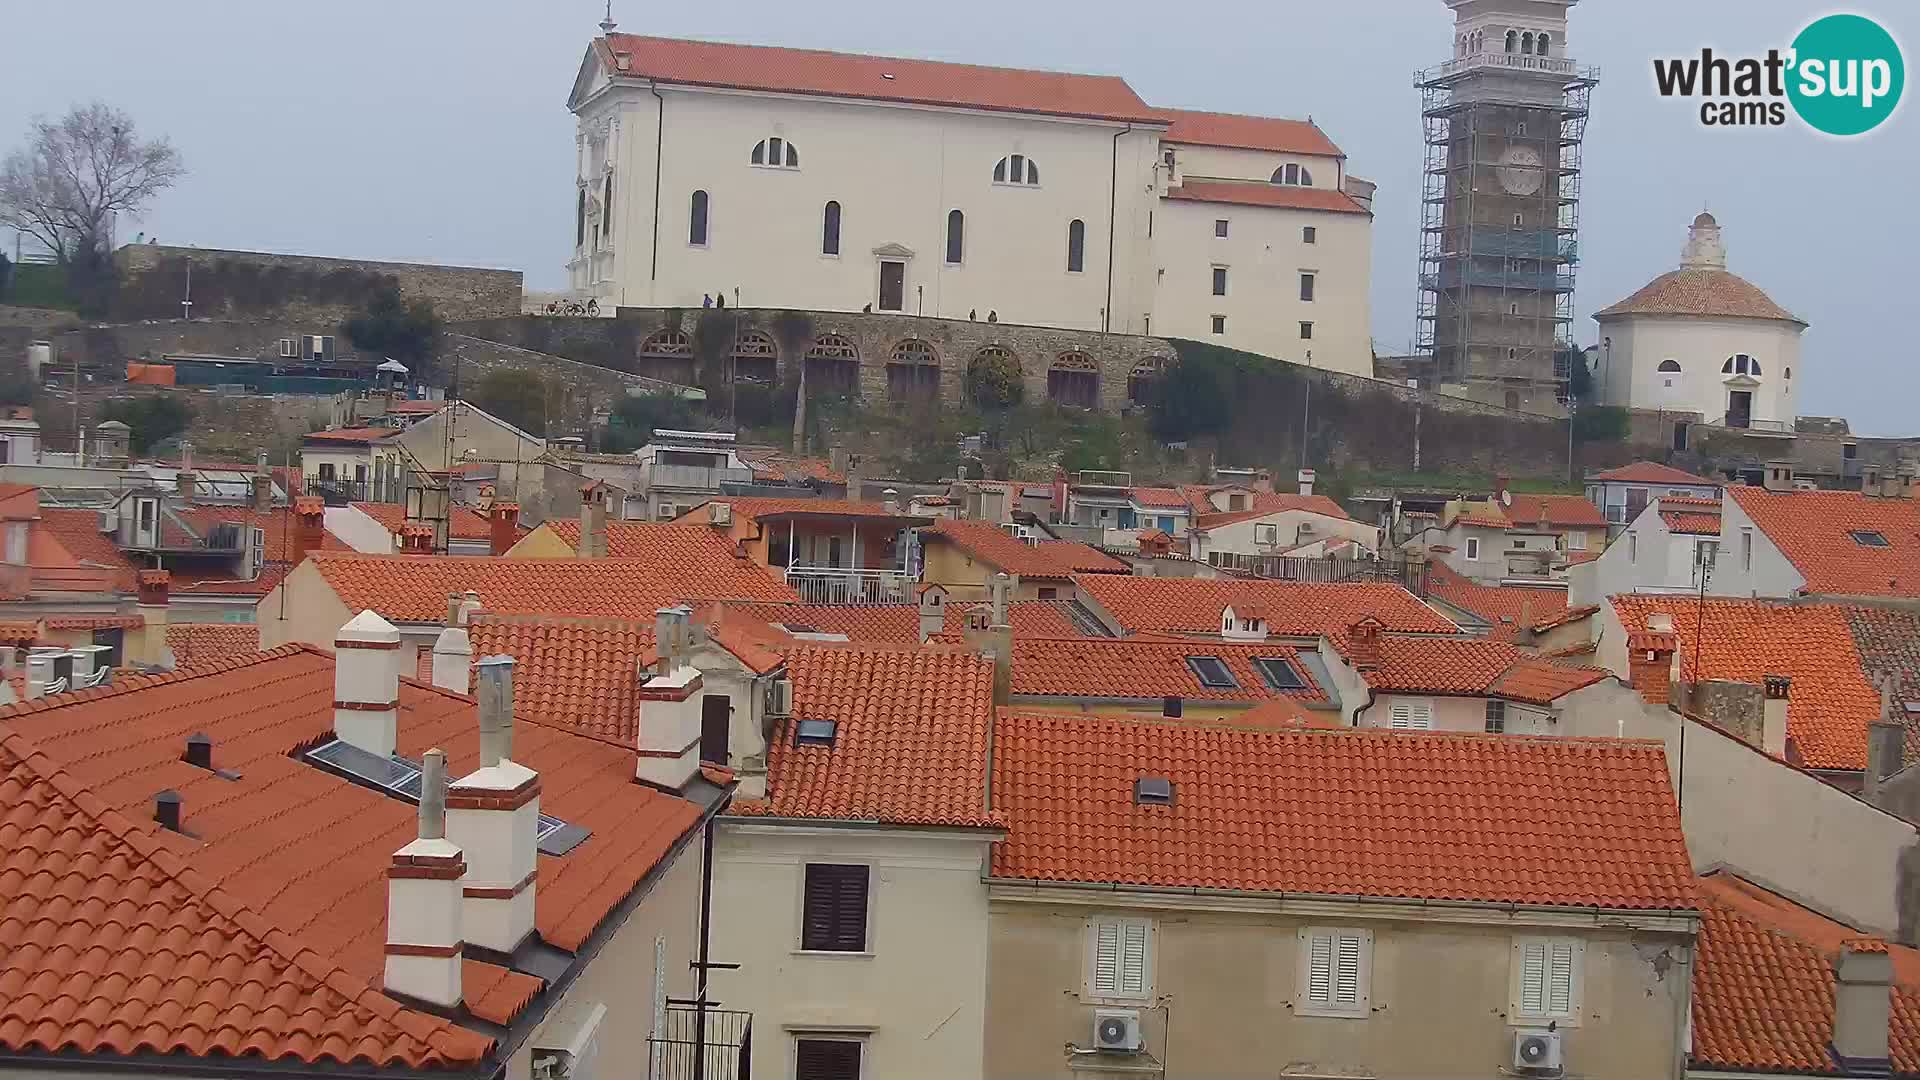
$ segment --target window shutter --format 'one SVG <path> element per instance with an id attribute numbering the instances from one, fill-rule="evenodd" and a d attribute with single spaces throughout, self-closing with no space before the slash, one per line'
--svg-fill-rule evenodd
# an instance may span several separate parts
<path id="1" fill-rule="evenodd" d="M 815 1039 L 799 1039 L 796 1044 L 795 1057 L 795 1080 L 858 1080 L 860 1075 L 861 1043 L 849 1040 Z"/>
<path id="2" fill-rule="evenodd" d="M 1096 924 L 1093 989 L 1096 994 L 1118 992 L 1120 981 L 1120 941 L 1121 931 L 1118 923 L 1103 922 Z"/>
<path id="3" fill-rule="evenodd" d="M 1538 1015 L 1546 1012 L 1547 948 L 1543 942 L 1528 942 L 1520 947 L 1520 1008 L 1523 1013 Z"/>
<path id="4" fill-rule="evenodd" d="M 1401 701 L 1393 704 L 1390 715 L 1390 725 L 1392 729 L 1407 730 L 1430 730 L 1432 726 L 1432 703 L 1421 701 L 1415 702 Z"/>
<path id="5" fill-rule="evenodd" d="M 1359 934 L 1339 934 L 1336 943 L 1332 1003 L 1340 1005 L 1357 1005 L 1360 1001 L 1360 969 L 1362 957 L 1362 940 Z"/>
<path id="6" fill-rule="evenodd" d="M 802 938 L 802 948 L 811 951 L 865 952 L 868 890 L 868 867 L 856 865 L 809 864 L 806 869 Z"/>
<path id="7" fill-rule="evenodd" d="M 1307 996 L 1310 1001 L 1317 1004 L 1331 1004 L 1333 1000 L 1334 964 L 1334 942 L 1332 934 L 1312 934 L 1309 941 L 1308 976 Z"/>
<path id="8" fill-rule="evenodd" d="M 1550 964 L 1546 992 L 1546 1012 L 1555 1015 L 1566 1015 L 1571 1013 L 1574 970 L 1574 947 L 1570 942 L 1554 942 L 1550 948 Z"/>
<path id="9" fill-rule="evenodd" d="M 1121 956 L 1120 987 L 1122 994 L 1145 995 L 1147 987 L 1148 926 L 1141 922 L 1130 922 L 1123 925 Z"/>

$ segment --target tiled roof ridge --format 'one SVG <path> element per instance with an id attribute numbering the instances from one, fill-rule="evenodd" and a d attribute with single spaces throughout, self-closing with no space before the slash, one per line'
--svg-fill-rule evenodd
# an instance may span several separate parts
<path id="1" fill-rule="evenodd" d="M 448 1044 L 450 1022 L 416 1013 L 272 924 L 185 862 L 182 858 L 72 777 L 26 736 L 5 723 L 0 725 L 0 743 L 28 769 L 72 805 L 74 810 L 155 867 L 157 871 L 310 979 L 399 1027 L 408 1035 L 426 1042 L 451 1060 L 472 1060 L 478 1056 Z M 246 665 L 238 662 L 208 666 L 202 674 Z M 471 1036 L 486 1040 L 482 1056 L 497 1044 L 492 1038 L 475 1032 Z M 273 655 L 291 655 L 301 648 L 287 645 Z"/>
<path id="2" fill-rule="evenodd" d="M 643 39 L 769 52 L 800 53 L 830 57 L 845 57 L 866 60 L 897 61 L 905 63 L 938 65 L 944 67 L 1032 74 L 1065 75 L 1126 81 L 1118 74 L 1075 71 L 1061 69 L 982 64 L 963 61 L 952 61 L 888 54 L 861 52 L 842 49 L 827 49 L 718 40 L 673 37 L 668 35 L 617 32 L 595 40 L 596 44 L 618 39 Z M 621 76 L 628 73 L 616 71 L 610 74 Z"/>
<path id="3" fill-rule="evenodd" d="M 1541 747 L 1591 748 L 1599 750 L 1622 749 L 1641 752 L 1656 751 L 1664 754 L 1665 742 L 1656 738 L 1511 734 L 1498 734 L 1481 731 L 1407 730 L 1355 727 L 1273 730 L 1251 729 L 1226 722 L 1208 723 L 1195 719 L 1103 712 L 1059 712 L 1015 706 L 996 707 L 996 717 L 1017 717 L 1059 721 L 1102 721 L 1179 730 L 1201 728 L 1230 730 L 1251 735 L 1285 737 L 1313 736 L 1328 737 L 1355 737 L 1382 740 L 1414 739 L 1431 742 L 1457 742 L 1503 746 L 1526 745 Z"/>
<path id="4" fill-rule="evenodd" d="M 302 652 L 311 652 L 331 658 L 332 652 L 304 643 L 288 643 L 269 650 L 247 655 L 195 664 L 165 672 L 135 672 L 116 675 L 112 681 L 104 685 L 16 702 L 0 707 L 0 720 L 119 695 L 154 686 L 165 685 L 224 673 Z"/>
<path id="5" fill-rule="evenodd" d="M 574 615 L 563 613 L 521 613 L 489 611 L 483 608 L 470 614 L 469 621 L 482 620 L 505 625 L 552 625 L 601 629 L 644 630 L 651 632 L 654 624 L 652 618 L 637 616 L 630 617 L 612 616 Z"/>

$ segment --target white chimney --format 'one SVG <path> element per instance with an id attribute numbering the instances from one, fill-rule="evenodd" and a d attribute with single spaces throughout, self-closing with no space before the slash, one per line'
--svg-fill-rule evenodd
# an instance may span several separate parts
<path id="1" fill-rule="evenodd" d="M 337 738 L 366 751 L 384 757 L 394 754 L 397 742 L 397 707 L 401 641 L 398 630 L 372 610 L 364 610 L 340 628 L 336 637 L 334 731 Z"/>
<path id="2" fill-rule="evenodd" d="M 1777 758 L 1785 758 L 1788 733 L 1789 693 L 1792 681 L 1790 677 L 1782 675 L 1763 675 L 1762 749 L 1768 754 Z"/>
<path id="3" fill-rule="evenodd" d="M 513 728 L 512 657 L 491 655 L 475 664 L 480 732 L 480 767 L 451 785 L 448 800 L 448 837 L 464 851 L 468 869 L 462 880 L 462 919 L 466 942 L 502 953 L 511 953 L 533 932 L 540 783 L 539 774 L 511 759 Z"/>
<path id="4" fill-rule="evenodd" d="M 1831 1048 L 1843 1072 L 1849 1075 L 1889 1075 L 1892 962 L 1886 944 L 1874 939 L 1856 938 L 1842 942 L 1835 966 L 1834 1020 Z"/>
<path id="5" fill-rule="evenodd" d="M 418 837 L 395 853 L 388 871 L 389 890 L 383 987 L 387 992 L 445 1008 L 456 1008 L 462 1003 L 462 881 L 468 869 L 461 848 L 447 838 L 447 781 L 445 752 L 434 748 L 423 756 Z"/>
<path id="6" fill-rule="evenodd" d="M 889 487 L 883 491 L 882 506 L 887 513 L 896 515 L 900 513 L 899 490 Z"/>
<path id="7" fill-rule="evenodd" d="M 668 790 L 680 790 L 698 774 L 700 761 L 702 676 L 699 670 L 685 663 L 680 646 L 690 612 L 679 608 L 663 608 L 656 611 L 655 636 L 660 670 L 638 688 L 641 712 L 638 730 L 636 780 Z"/>
<path id="8" fill-rule="evenodd" d="M 464 626 L 451 626 L 441 630 L 432 649 L 431 672 L 432 682 L 435 687 L 465 695 L 471 691 L 472 648 L 468 629 Z"/>
<path id="9" fill-rule="evenodd" d="M 1297 477 L 1299 495 L 1304 496 L 1312 496 L 1316 477 L 1316 470 L 1304 468 L 1298 471 Z"/>

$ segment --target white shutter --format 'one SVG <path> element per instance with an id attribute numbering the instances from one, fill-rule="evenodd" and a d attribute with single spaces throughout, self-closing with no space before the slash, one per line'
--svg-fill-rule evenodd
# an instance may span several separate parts
<path id="1" fill-rule="evenodd" d="M 1098 922 L 1095 927 L 1094 958 L 1092 988 L 1095 994 L 1112 994 L 1118 992 L 1120 984 L 1120 948 L 1121 926 L 1114 922 Z"/>
<path id="2" fill-rule="evenodd" d="M 1391 718 L 1390 725 L 1393 730 L 1406 729 L 1411 727 L 1411 706 L 1404 702 L 1395 702 L 1391 708 Z"/>
<path id="3" fill-rule="evenodd" d="M 1129 995 L 1145 995 L 1147 991 L 1148 927 L 1144 922 L 1128 922 L 1122 925 L 1122 938 L 1120 992 Z"/>
<path id="4" fill-rule="evenodd" d="M 1546 1011 L 1553 1015 L 1569 1015 L 1572 1010 L 1574 971 L 1574 946 L 1568 942 L 1553 942 L 1549 948 L 1550 961 L 1546 989 Z"/>
<path id="5" fill-rule="evenodd" d="M 1520 984 L 1519 1003 L 1521 1012 L 1531 1015 L 1541 1015 L 1546 1011 L 1547 947 L 1543 942 L 1528 942 L 1521 945 L 1519 950 L 1520 970 Z"/>
<path id="6" fill-rule="evenodd" d="M 1331 934 L 1313 933 L 1309 939 L 1308 975 L 1307 996 L 1309 1001 L 1316 1004 L 1331 1004 L 1333 1000 L 1333 963 L 1334 941 Z"/>
<path id="7" fill-rule="evenodd" d="M 1361 999 L 1360 990 L 1360 974 L 1362 959 L 1362 937 L 1358 934 L 1341 933 L 1337 936 L 1334 960 L 1333 1005 L 1358 1005 Z"/>
<path id="8" fill-rule="evenodd" d="M 1391 708 L 1390 722 L 1392 729 L 1409 730 L 1431 730 L 1433 710 L 1431 702 L 1423 701 L 1396 701 Z"/>

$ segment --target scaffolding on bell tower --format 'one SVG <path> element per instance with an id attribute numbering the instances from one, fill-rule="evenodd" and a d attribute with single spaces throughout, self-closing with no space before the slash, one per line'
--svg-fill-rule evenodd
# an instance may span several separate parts
<path id="1" fill-rule="evenodd" d="M 1434 383 L 1447 383 L 1489 403 L 1544 412 L 1550 401 L 1565 405 L 1576 346 L 1573 333 L 1583 135 L 1598 69 L 1579 67 L 1564 57 L 1487 52 L 1467 55 L 1415 75 L 1421 98 L 1425 147 L 1415 349 Z"/>

